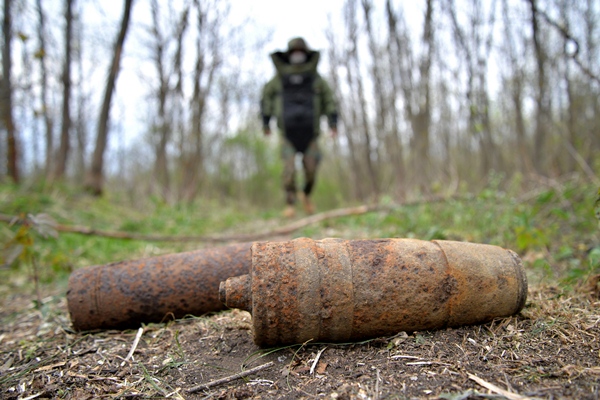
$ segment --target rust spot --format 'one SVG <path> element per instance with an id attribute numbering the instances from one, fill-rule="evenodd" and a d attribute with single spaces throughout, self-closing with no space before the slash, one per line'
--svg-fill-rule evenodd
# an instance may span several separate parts
<path id="1" fill-rule="evenodd" d="M 438 294 L 437 299 L 438 302 L 443 304 L 447 302 L 453 295 L 457 293 L 458 289 L 458 284 L 456 279 L 452 276 L 448 275 L 443 280 L 438 288 L 437 293 Z"/>

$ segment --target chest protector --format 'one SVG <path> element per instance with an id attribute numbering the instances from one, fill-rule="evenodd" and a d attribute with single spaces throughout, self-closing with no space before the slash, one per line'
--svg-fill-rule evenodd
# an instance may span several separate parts
<path id="1" fill-rule="evenodd" d="M 309 143 L 315 136 L 314 94 L 313 87 L 313 83 L 315 79 L 315 75 L 311 72 L 299 74 L 287 74 L 282 76 L 283 94 L 283 120 L 286 137 L 294 146 L 298 152 L 304 152 L 307 148 Z"/>

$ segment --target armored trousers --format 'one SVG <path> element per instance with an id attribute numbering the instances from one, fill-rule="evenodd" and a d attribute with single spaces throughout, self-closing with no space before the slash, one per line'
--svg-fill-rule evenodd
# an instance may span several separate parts
<path id="1" fill-rule="evenodd" d="M 296 182 L 296 155 L 298 152 L 294 146 L 287 138 L 283 137 L 282 139 L 281 154 L 284 166 L 283 177 L 283 184 L 286 195 L 286 203 L 292 205 L 295 203 L 297 195 Z M 303 191 L 306 196 L 309 196 L 314 186 L 318 164 L 320 163 L 321 155 L 317 142 L 317 138 L 314 138 L 308 145 L 305 151 L 300 153 L 302 156 L 302 162 L 304 173 L 304 184 Z"/>

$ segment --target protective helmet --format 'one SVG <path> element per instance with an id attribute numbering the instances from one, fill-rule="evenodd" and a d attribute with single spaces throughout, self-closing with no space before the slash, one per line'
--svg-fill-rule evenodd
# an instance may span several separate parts
<path id="1" fill-rule="evenodd" d="M 288 43 L 288 52 L 299 50 L 306 52 L 308 52 L 309 48 L 304 39 L 300 37 L 298 37 L 291 39 Z"/>

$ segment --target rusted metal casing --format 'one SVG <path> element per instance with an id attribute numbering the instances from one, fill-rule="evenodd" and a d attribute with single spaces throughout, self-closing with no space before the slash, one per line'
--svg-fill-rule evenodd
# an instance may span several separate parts
<path id="1" fill-rule="evenodd" d="M 218 295 L 219 283 L 227 278 L 248 273 L 251 265 L 251 242 L 131 261 L 126 261 L 80 269 L 73 272 L 69 278 L 67 297 L 69 311 L 74 328 L 80 330 L 135 327 L 143 323 L 155 322 L 192 315 L 200 315 L 225 308 Z"/>
<path id="2" fill-rule="evenodd" d="M 220 284 L 220 298 L 229 307 L 239 308 L 252 312 L 254 343 L 264 347 L 309 341 L 344 342 L 396 334 L 401 331 L 417 331 L 480 323 L 515 314 L 523 308 L 527 294 L 527 282 L 520 258 L 512 251 L 489 245 L 449 241 L 424 241 L 408 239 L 354 240 L 327 239 L 318 241 L 302 238 L 286 242 L 266 242 L 252 244 L 252 265 L 250 274 L 231 278 Z"/>

